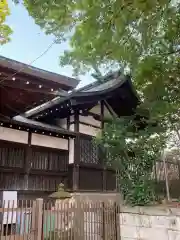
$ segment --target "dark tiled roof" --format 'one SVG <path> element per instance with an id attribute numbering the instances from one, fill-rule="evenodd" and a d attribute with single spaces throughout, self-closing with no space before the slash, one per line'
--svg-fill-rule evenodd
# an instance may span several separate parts
<path id="1" fill-rule="evenodd" d="M 108 92 L 119 87 L 125 82 L 130 80 L 130 78 L 123 75 L 120 76 L 109 80 L 110 79 L 106 79 L 106 80 L 102 82 L 98 81 L 94 82 L 79 89 L 77 89 L 67 94 L 67 96 L 57 98 L 48 102 L 42 106 L 37 107 L 36 109 L 32 110 L 25 114 L 26 117 L 30 117 L 43 111 L 51 108 L 69 99 L 78 98 L 78 97 L 95 95 Z"/>

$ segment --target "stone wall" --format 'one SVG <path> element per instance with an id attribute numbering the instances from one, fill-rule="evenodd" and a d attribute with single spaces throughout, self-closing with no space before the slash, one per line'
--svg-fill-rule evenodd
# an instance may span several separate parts
<path id="1" fill-rule="evenodd" d="M 155 207 L 121 207 L 121 212 L 119 215 L 120 228 L 120 232 L 121 240 L 180 240 L 180 208 Z"/>

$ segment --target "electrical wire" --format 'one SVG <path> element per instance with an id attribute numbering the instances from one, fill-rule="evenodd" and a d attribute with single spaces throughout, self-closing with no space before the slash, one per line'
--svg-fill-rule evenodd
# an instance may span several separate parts
<path id="1" fill-rule="evenodd" d="M 37 57 L 28 64 L 30 66 L 36 61 L 46 54 L 53 46 L 56 42 L 56 40 L 55 40 L 44 50 L 46 51 L 44 51 Z M 15 76 L 26 68 L 28 66 L 25 66 L 21 68 L 13 74 L 12 75 L 5 78 L 0 81 L 1 88 L 5 89 L 8 93 L 8 90 L 6 89 L 2 83 L 10 78 L 12 79 Z M 16 109 L 12 107 L 10 108 L 15 112 L 19 114 L 19 111 Z M 19 98 L 15 99 L 15 101 L 17 102 L 21 99 Z M 21 100 L 21 103 L 27 104 L 26 103 Z"/>
<path id="2" fill-rule="evenodd" d="M 31 66 L 31 65 L 47 53 L 53 46 L 56 42 L 56 40 L 54 40 L 46 49 L 45 51 L 44 51 L 37 57 L 28 64 L 27 65 Z M 0 83 L 0 84 L 10 78 L 13 78 L 15 76 L 27 67 L 28 66 L 25 66 L 21 68 L 16 72 L 10 76 L 6 77 L 6 78 L 1 80 Z"/>

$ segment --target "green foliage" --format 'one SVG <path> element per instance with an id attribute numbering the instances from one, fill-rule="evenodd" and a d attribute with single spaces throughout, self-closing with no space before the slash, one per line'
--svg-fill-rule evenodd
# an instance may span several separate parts
<path id="1" fill-rule="evenodd" d="M 106 163 L 107 165 L 112 167 L 116 170 L 119 170 L 120 176 L 119 180 L 120 188 L 126 202 L 135 205 L 144 205 L 149 203 L 155 200 L 155 196 L 154 187 L 152 179 L 152 174 L 153 166 L 156 160 L 159 159 L 160 155 L 165 143 L 166 138 L 166 134 L 162 133 L 164 132 L 164 128 L 158 125 L 153 127 L 149 123 L 146 128 L 142 130 L 138 129 L 132 117 L 126 117 L 128 118 L 115 119 L 110 123 L 106 124 L 103 134 L 96 139 L 97 143 L 101 145 L 105 150 L 107 154 Z"/>
<path id="2" fill-rule="evenodd" d="M 10 35 L 12 32 L 12 31 L 9 26 L 5 24 L 6 18 L 9 14 L 9 10 L 8 5 L 6 0 L 1 0 L 0 3 L 0 45 L 7 43 L 10 39 Z"/>
<path id="3" fill-rule="evenodd" d="M 55 0 L 51 1 L 47 0 L 22 0 L 29 13 L 47 34 L 53 34 L 59 42 L 69 40 L 70 47 L 60 59 L 61 65 L 72 65 L 75 72 L 84 72 L 96 66 L 96 69 L 105 69 L 119 65 L 124 69 L 130 71 L 132 78 L 142 102 L 141 107 L 149 110 L 151 121 L 156 121 L 161 127 L 155 136 L 156 130 L 149 125 L 145 130 L 137 132 L 132 125 L 132 119 L 127 119 L 117 120 L 107 125 L 100 142 L 105 146 L 108 151 L 109 162 L 117 168 L 122 169 L 121 183 L 124 195 L 128 201 L 132 202 L 132 195 L 136 203 L 145 203 L 151 200 L 154 196 L 149 189 L 150 185 L 146 186 L 149 181 L 152 169 L 153 161 L 160 156 L 159 154 L 164 145 L 164 140 L 166 133 L 179 129 L 180 89 L 180 47 L 179 43 L 180 35 L 180 1 L 158 0 L 145 1 L 119 0 Z M 96 78 L 99 78 L 101 74 L 96 71 Z"/>
<path id="4" fill-rule="evenodd" d="M 38 0 L 34 1 L 28 0 L 23 1 L 30 14 L 41 27 L 45 30 L 47 34 L 54 34 L 60 41 L 66 39 L 70 40 L 71 49 L 66 51 L 61 63 L 68 64 L 72 64 L 75 68 L 83 70 L 95 63 L 103 64 L 109 62 L 119 62 L 129 66 L 134 71 L 139 61 L 142 61 L 142 56 L 144 57 L 161 53 L 168 53 L 174 51 L 174 45 L 178 44 L 178 39 L 173 39 L 180 34 L 179 25 L 180 18 L 179 13 L 179 5 L 173 6 L 171 1 L 165 0 L 155 1 L 157 0 L 147 1 L 132 1 L 116 0 L 112 1 L 108 0 L 100 0 L 96 1 L 90 0 L 76 0 L 72 1 L 68 0 L 56 0 L 52 1 L 46 0 Z"/>
<path id="5" fill-rule="evenodd" d="M 179 39 L 180 35 L 180 5 L 179 1 L 160 0 L 143 1 L 121 0 L 94 0 L 55 0 L 51 1 L 47 0 L 22 0 L 30 15 L 34 18 L 36 23 L 48 34 L 53 34 L 59 42 L 69 40 L 70 47 L 61 58 L 61 64 L 65 65 L 69 64 L 73 66 L 75 72 L 84 72 L 95 67 L 103 69 L 112 68 L 117 65 L 126 70 L 128 68 L 131 73 L 135 85 L 143 101 L 144 107 L 150 110 L 152 118 L 163 120 L 167 128 L 173 127 L 171 123 L 180 107 L 180 100 L 179 96 L 180 86 L 180 69 L 179 67 L 180 55 Z M 180 119 L 176 119 L 176 124 Z"/>

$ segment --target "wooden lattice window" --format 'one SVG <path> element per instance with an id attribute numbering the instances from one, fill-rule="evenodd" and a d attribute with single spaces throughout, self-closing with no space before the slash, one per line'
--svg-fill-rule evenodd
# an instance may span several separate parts
<path id="1" fill-rule="evenodd" d="M 59 177 L 49 176 L 32 175 L 29 175 L 28 184 L 28 190 L 32 190 L 47 191 L 56 191 L 58 186 L 62 181 L 62 179 L 58 176 Z"/>
<path id="2" fill-rule="evenodd" d="M 23 168 L 24 164 L 25 156 L 25 147 L 19 145 L 15 146 L 11 143 L 6 143 L 8 144 L 1 144 L 0 147 L 0 166 L 5 167 L 14 167 Z"/>
<path id="3" fill-rule="evenodd" d="M 23 174 L 9 173 L 0 173 L 0 190 L 19 190 L 24 189 L 24 178 Z"/>
<path id="4" fill-rule="evenodd" d="M 34 148 L 33 147 L 32 154 L 32 158 L 30 164 L 31 169 L 45 170 L 52 171 L 67 171 L 68 169 L 68 152 L 66 151 L 53 151 L 52 149 Z"/>
<path id="5" fill-rule="evenodd" d="M 100 163 L 99 158 L 99 151 L 98 147 L 94 142 L 92 139 L 86 138 L 80 138 L 80 161 L 84 163 L 100 164 L 98 163 Z"/>

